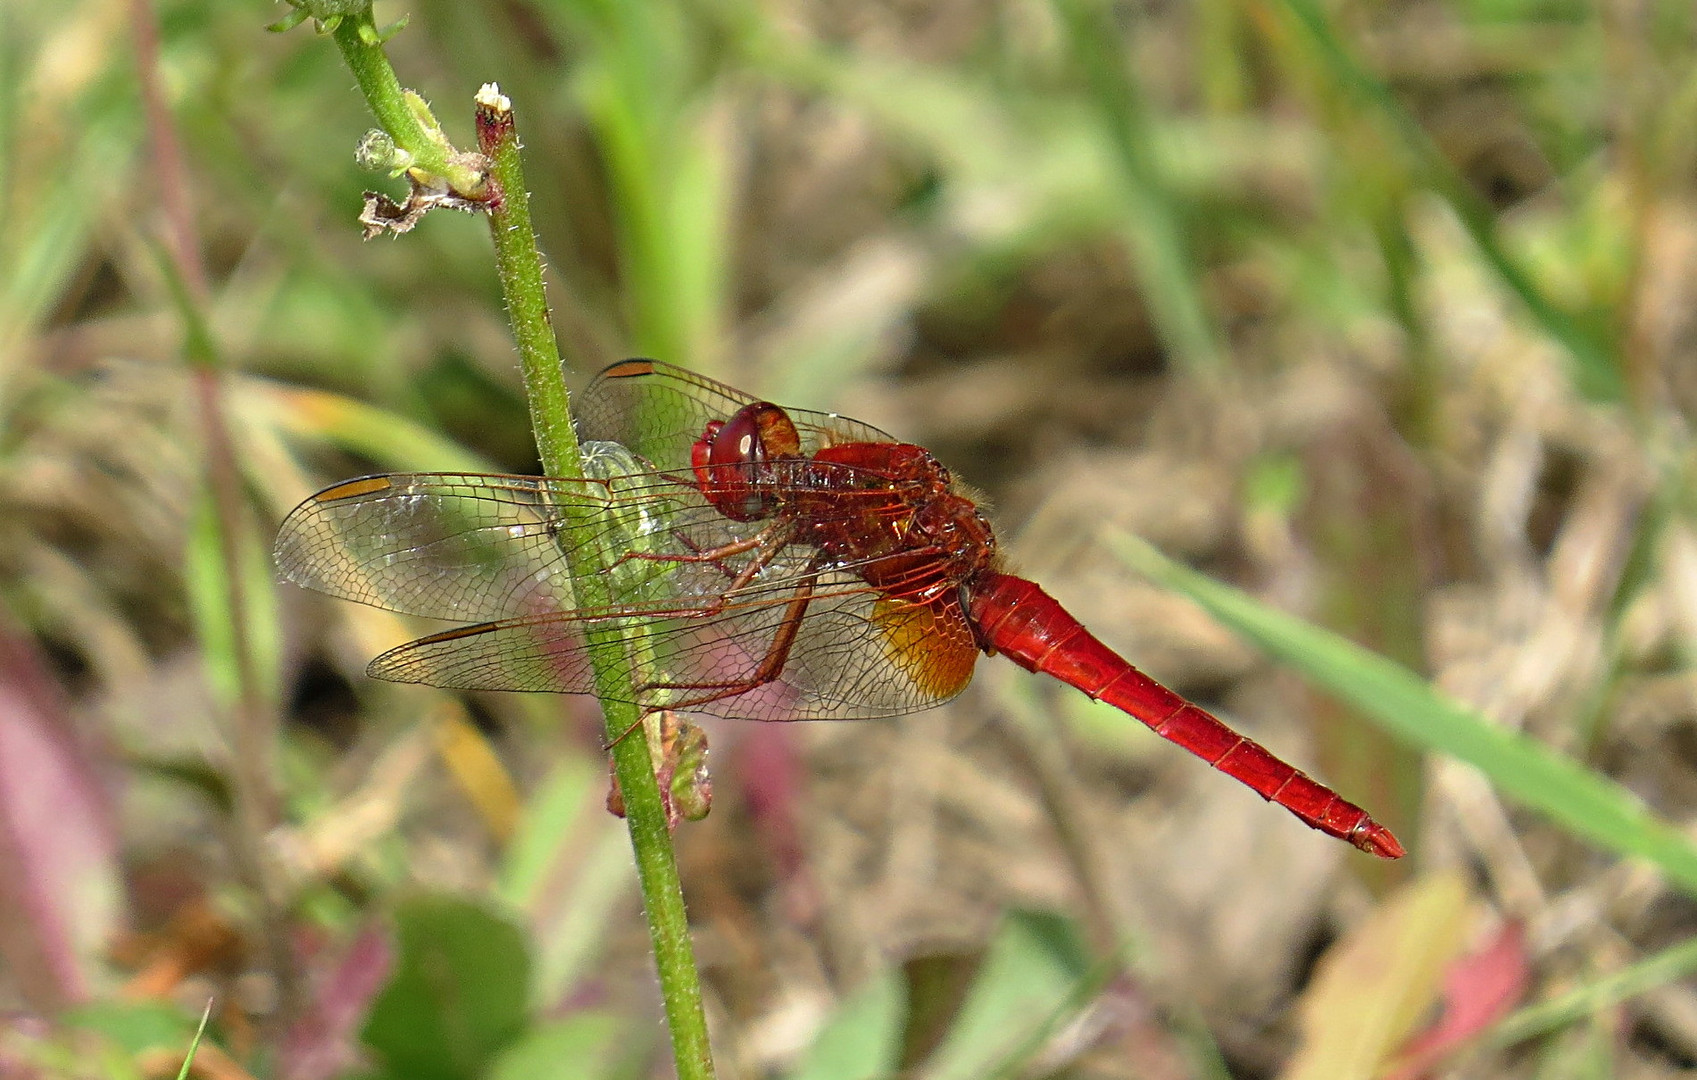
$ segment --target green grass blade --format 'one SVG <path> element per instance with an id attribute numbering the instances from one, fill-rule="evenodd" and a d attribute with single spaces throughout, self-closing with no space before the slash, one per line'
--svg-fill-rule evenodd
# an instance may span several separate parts
<path id="1" fill-rule="evenodd" d="M 1645 960 L 1551 999 L 1522 1009 L 1507 1017 L 1484 1037 L 1493 1045 L 1504 1046 L 1545 1034 L 1598 1013 L 1647 991 L 1689 976 L 1697 970 L 1697 939 L 1692 939 L 1658 953 Z"/>
<path id="2" fill-rule="evenodd" d="M 1520 301 L 1546 334 L 1561 344 L 1571 357 L 1574 383 L 1585 395 L 1598 400 L 1619 400 L 1625 391 L 1617 356 L 1610 344 L 1547 296 L 1504 248 L 1495 229 L 1496 214 L 1438 148 L 1428 133 L 1402 105 L 1388 87 L 1354 60 L 1332 29 L 1326 17 L 1314 0 L 1284 0 L 1284 4 L 1315 46 L 1315 60 L 1348 99 L 1366 102 L 1383 116 L 1398 139 L 1415 160 L 1423 180 L 1449 205 L 1493 272 Z"/>
<path id="3" fill-rule="evenodd" d="M 206 1005 L 196 1031 L 184 1060 L 177 1076 L 177 1080 L 188 1080 L 193 1063 L 207 1026 L 213 1005 L 213 1000 L 209 999 Z"/>
<path id="4" fill-rule="evenodd" d="M 1192 599 L 1217 618 L 1411 746 L 1447 754 L 1479 768 L 1498 790 L 1602 848 L 1647 859 L 1688 892 L 1697 895 L 1697 845 L 1672 826 L 1652 815 L 1639 799 L 1617 784 L 1519 733 L 1495 725 L 1434 689 L 1415 673 L 1335 635 L 1261 603 L 1243 593 L 1168 559 L 1144 542 L 1120 533 L 1105 534 L 1108 547 L 1135 571 Z"/>
<path id="5" fill-rule="evenodd" d="M 1120 174 L 1129 218 L 1127 236 L 1152 313 L 1162 337 L 1181 365 L 1195 372 L 1219 371 L 1226 362 L 1200 288 L 1198 275 L 1187 237 L 1188 229 L 1183 209 L 1158 171 L 1150 123 L 1134 78 L 1126 69 L 1123 46 L 1106 6 L 1091 0 L 1058 0 L 1055 10 L 1070 35 L 1075 59 L 1086 78 L 1091 101 Z"/>

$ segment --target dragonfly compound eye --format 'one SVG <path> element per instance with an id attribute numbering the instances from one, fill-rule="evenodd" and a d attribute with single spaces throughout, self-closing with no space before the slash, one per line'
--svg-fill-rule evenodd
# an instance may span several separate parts
<path id="1" fill-rule="evenodd" d="M 727 421 L 710 423 L 691 454 L 694 470 L 703 493 L 721 513 L 736 520 L 751 521 L 767 516 L 776 508 L 778 500 L 768 466 L 772 461 L 800 456 L 800 439 L 792 421 L 781 407 L 759 401 L 743 407 Z"/>

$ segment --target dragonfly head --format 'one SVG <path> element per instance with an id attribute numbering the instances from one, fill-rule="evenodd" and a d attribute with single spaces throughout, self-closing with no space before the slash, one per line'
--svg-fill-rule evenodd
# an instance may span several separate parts
<path id="1" fill-rule="evenodd" d="M 692 448 L 692 465 L 700 491 L 717 510 L 733 520 L 752 521 L 770 516 L 778 507 L 779 495 L 769 468 L 771 462 L 801 457 L 800 439 L 793 422 L 781 407 L 765 402 L 755 402 L 740 409 L 728 421 L 711 421 Z"/>

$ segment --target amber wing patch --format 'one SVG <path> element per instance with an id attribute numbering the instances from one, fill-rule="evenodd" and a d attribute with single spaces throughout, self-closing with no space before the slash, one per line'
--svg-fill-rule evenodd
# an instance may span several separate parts
<path id="1" fill-rule="evenodd" d="M 956 600 L 951 597 L 928 604 L 918 604 L 898 599 L 882 598 L 874 604 L 872 618 L 883 634 L 886 655 L 890 663 L 907 676 L 921 693 L 935 701 L 945 700 L 959 693 L 969 683 L 978 652 L 974 637 Z"/>

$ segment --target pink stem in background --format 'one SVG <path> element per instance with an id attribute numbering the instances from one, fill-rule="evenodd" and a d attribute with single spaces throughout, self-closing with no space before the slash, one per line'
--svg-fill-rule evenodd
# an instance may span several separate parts
<path id="1" fill-rule="evenodd" d="M 121 888 L 113 807 L 93 765 L 94 757 L 78 736 L 66 701 L 31 641 L 7 620 L 0 619 L 0 869 L 0 957 L 32 1006 L 45 1011 L 82 1001 L 87 996 L 89 965 L 98 963 L 117 924 Z"/>

